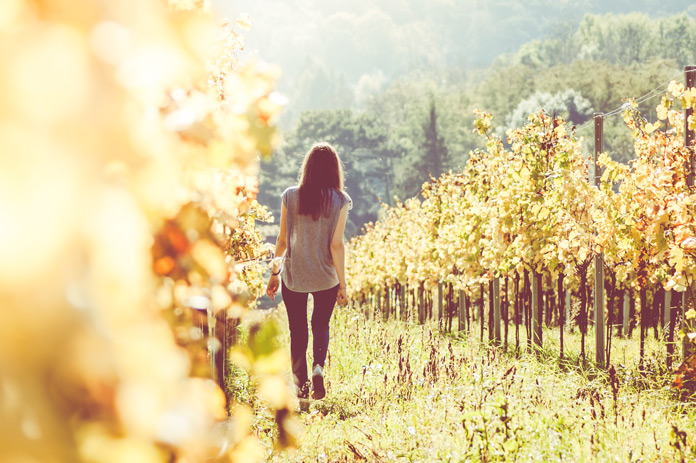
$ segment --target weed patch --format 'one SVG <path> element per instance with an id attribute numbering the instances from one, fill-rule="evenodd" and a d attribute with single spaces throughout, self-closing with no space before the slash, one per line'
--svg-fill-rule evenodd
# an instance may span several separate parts
<path id="1" fill-rule="evenodd" d="M 537 352 L 507 350 L 490 347 L 463 333 L 441 335 L 434 326 L 366 320 L 356 311 L 338 310 L 332 323 L 332 338 L 326 370 L 328 395 L 324 400 L 312 402 L 307 412 L 298 415 L 304 427 L 297 450 L 287 453 L 271 453 L 270 462 L 405 461 L 471 461 L 475 462 L 696 461 L 696 429 L 694 407 L 668 387 L 670 379 L 658 345 L 647 344 L 642 366 L 632 359 L 637 341 L 615 340 L 615 363 L 606 370 L 596 368 L 580 359 L 578 335 L 566 333 L 566 356 L 560 363 L 553 342 Z"/>

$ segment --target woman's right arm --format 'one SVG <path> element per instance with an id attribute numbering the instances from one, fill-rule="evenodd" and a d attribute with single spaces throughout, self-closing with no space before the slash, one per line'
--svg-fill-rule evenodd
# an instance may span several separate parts
<path id="1" fill-rule="evenodd" d="M 274 257 L 276 258 L 281 257 L 285 254 L 287 247 L 287 232 L 286 234 L 287 225 L 286 218 L 287 212 L 285 204 L 283 202 L 281 209 L 280 230 L 276 241 L 276 245 Z M 277 292 L 280 285 L 280 280 L 279 275 L 272 275 L 275 273 L 279 273 L 280 265 L 279 260 L 274 259 L 272 264 L 271 275 L 267 287 L 266 292 L 271 299 L 273 300 Z"/>
<path id="2" fill-rule="evenodd" d="M 346 204 L 340 211 L 336 228 L 333 234 L 330 247 L 333 262 L 339 281 L 339 289 L 337 297 L 337 303 L 340 305 L 347 303 L 346 281 L 345 274 L 345 251 L 343 238 L 346 223 L 349 204 Z"/>
<path id="3" fill-rule="evenodd" d="M 280 228 L 278 236 L 276 242 L 275 257 L 279 257 L 283 256 L 287 248 L 287 224 L 286 220 L 287 212 L 285 204 L 282 204 L 281 211 Z M 277 271 L 277 267 L 280 265 L 277 261 L 273 263 L 273 272 Z"/>

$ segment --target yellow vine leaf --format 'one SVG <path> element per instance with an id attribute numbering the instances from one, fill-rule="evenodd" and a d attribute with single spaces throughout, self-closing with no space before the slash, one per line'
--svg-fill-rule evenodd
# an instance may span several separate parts
<path id="1" fill-rule="evenodd" d="M 657 123 L 648 123 L 645 125 L 645 129 L 646 133 L 650 134 L 654 132 L 656 130 L 660 128 L 662 124 L 659 122 L 655 122 Z"/>

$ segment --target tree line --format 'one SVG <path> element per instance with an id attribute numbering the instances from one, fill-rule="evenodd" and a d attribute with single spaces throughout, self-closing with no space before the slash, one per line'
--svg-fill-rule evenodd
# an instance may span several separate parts
<path id="1" fill-rule="evenodd" d="M 679 75 L 684 64 L 696 62 L 696 20 L 685 14 L 653 20 L 642 14 L 623 15 L 588 15 L 573 29 L 562 29 L 544 39 L 525 44 L 514 54 L 502 56 L 487 70 L 466 72 L 456 68 L 436 75 L 420 71 L 396 79 L 386 88 L 367 99 L 361 108 L 347 107 L 303 112 L 293 129 L 285 133 L 285 140 L 270 162 L 261 163 L 259 198 L 277 217 L 280 209 L 279 196 L 283 189 L 297 181 L 296 175 L 304 153 L 315 140 L 326 140 L 336 145 L 345 163 L 347 192 L 356 200 L 347 229 L 349 235 L 358 234 L 364 225 L 379 218 L 380 202 L 394 204 L 394 196 L 404 199 L 418 195 L 424 182 L 443 173 L 464 166 L 471 150 L 484 147 L 481 141 L 470 129 L 476 117 L 473 109 L 481 108 L 498 116 L 497 135 L 507 144 L 505 132 L 524 123 L 528 114 L 541 109 L 564 118 L 573 126 L 581 126 L 596 112 L 609 112 L 622 104 L 622 99 L 647 94 L 658 85 Z M 614 160 L 626 161 L 633 157 L 633 139 L 621 121 L 613 117 L 605 123 L 605 149 Z M 653 119 L 655 98 L 640 103 L 638 109 Z M 593 138 L 588 126 L 577 134 L 585 137 L 585 149 Z"/>

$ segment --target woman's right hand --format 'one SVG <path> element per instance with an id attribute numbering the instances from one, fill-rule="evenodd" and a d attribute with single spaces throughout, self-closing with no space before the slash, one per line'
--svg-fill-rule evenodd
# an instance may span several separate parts
<path id="1" fill-rule="evenodd" d="M 344 288 L 339 287 L 336 300 L 337 304 L 342 306 L 343 305 L 347 304 L 348 301 L 346 289 Z"/>
<path id="2" fill-rule="evenodd" d="M 271 298 L 269 299 L 274 300 L 276 294 L 279 288 L 280 284 L 280 280 L 279 276 L 275 275 L 271 275 L 266 290 L 266 294 Z"/>

